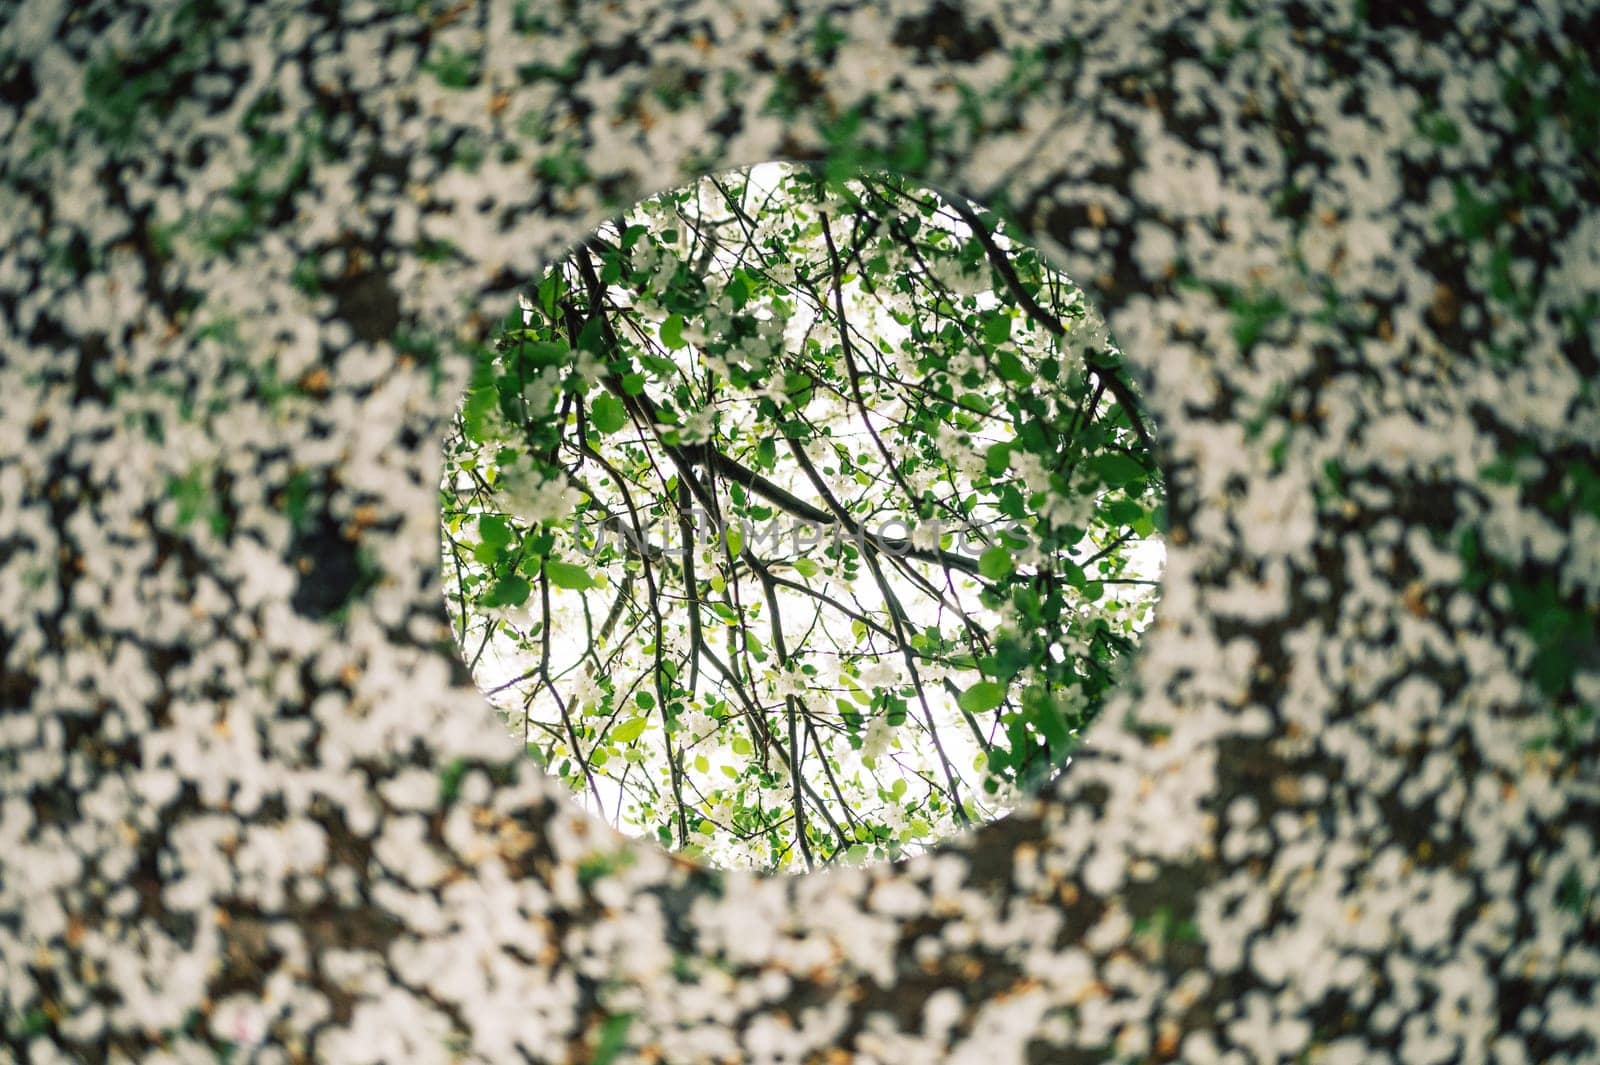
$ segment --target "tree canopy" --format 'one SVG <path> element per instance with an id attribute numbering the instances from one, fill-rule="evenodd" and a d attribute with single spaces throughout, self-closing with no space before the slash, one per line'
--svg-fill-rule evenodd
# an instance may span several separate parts
<path id="1" fill-rule="evenodd" d="M 1082 292 L 980 206 L 879 173 L 842 182 L 783 163 L 703 179 L 642 203 L 602 226 L 530 289 L 479 358 L 447 444 L 442 494 L 445 591 L 457 637 L 476 677 L 536 759 L 616 827 L 723 864 L 778 870 L 901 854 L 1003 810 L 1060 766 L 1107 697 L 1154 604 L 1163 490 L 1146 423 L 1117 349 Z"/>

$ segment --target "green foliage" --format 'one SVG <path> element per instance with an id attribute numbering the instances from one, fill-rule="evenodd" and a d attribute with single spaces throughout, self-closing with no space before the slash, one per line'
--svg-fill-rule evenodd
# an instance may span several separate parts
<path id="1" fill-rule="evenodd" d="M 283 503 L 283 512 L 290 522 L 291 526 L 298 530 L 306 527 L 308 512 L 308 506 L 311 490 L 311 480 L 309 475 L 304 469 L 297 469 L 291 476 L 284 490 Z"/>
<path id="2" fill-rule="evenodd" d="M 545 573 L 553 586 L 571 590 L 583 590 L 594 586 L 594 579 L 583 567 L 571 564 L 548 560 L 545 564 Z"/>
<path id="3" fill-rule="evenodd" d="M 987 549 L 980 555 L 978 565 L 980 573 L 991 580 L 997 580 L 1010 574 L 1014 568 L 1011 553 L 1004 545 L 997 545 Z"/>
<path id="4" fill-rule="evenodd" d="M 503 607 L 520 606 L 528 600 L 531 590 L 531 583 L 519 574 L 511 573 L 503 576 L 496 582 L 489 594 L 483 601 L 486 607 Z"/>
<path id="5" fill-rule="evenodd" d="M 215 536 L 225 540 L 229 537 L 232 523 L 216 473 L 204 466 L 195 466 L 182 476 L 168 479 L 168 496 L 176 503 L 176 523 L 180 528 L 187 527 L 197 520 L 203 520 Z"/>
<path id="6" fill-rule="evenodd" d="M 468 52 L 459 52 L 446 47 L 438 47 L 424 66 L 445 88 L 466 89 L 476 84 L 480 77 L 477 57 Z"/>
<path id="7" fill-rule="evenodd" d="M 674 313 L 668 315 L 662 322 L 659 330 L 662 343 L 668 350 L 678 350 L 688 345 L 683 336 L 684 320 L 680 314 Z"/>
<path id="8" fill-rule="evenodd" d="M 608 1016 L 601 1026 L 595 1044 L 595 1048 L 591 1059 L 592 1065 L 612 1065 L 627 1048 L 628 1034 L 633 1021 L 633 1013 L 622 1013 Z"/>
<path id="9" fill-rule="evenodd" d="M 49 1016 L 42 1008 L 32 1006 L 11 1029 L 15 1037 L 22 1039 L 28 1039 L 48 1032 L 52 1026 Z"/>
<path id="10" fill-rule="evenodd" d="M 440 789 L 439 793 L 441 805 L 449 805 L 458 797 L 460 785 L 469 766 L 465 759 L 456 759 L 442 769 L 440 775 Z"/>
<path id="11" fill-rule="evenodd" d="M 618 743 L 628 743 L 638 738 L 642 735 L 649 723 L 647 718 L 640 715 L 612 728 L 610 735 L 612 741 Z"/>
<path id="12" fill-rule="evenodd" d="M 138 41 L 126 50 L 108 50 L 86 66 L 83 90 L 84 101 L 74 120 L 112 150 L 123 151 L 140 144 L 151 118 L 164 119 L 188 93 L 195 75 L 205 66 L 211 44 L 227 30 L 224 14 L 212 0 L 191 0 L 173 5 L 145 25 Z"/>
<path id="13" fill-rule="evenodd" d="M 778 166 L 713 178 L 633 207 L 541 278 L 475 361 L 446 457 L 442 492 L 446 596 L 463 650 L 537 760 L 610 821 L 691 854 L 772 870 L 915 851 L 970 818 L 992 816 L 1057 768 L 1114 685 L 1152 604 L 1150 552 L 1162 514 L 1162 482 L 1121 367 L 1081 293 L 987 214 L 886 176 L 850 177 Z"/>
<path id="14" fill-rule="evenodd" d="M 1088 462 L 1089 469 L 1108 487 L 1121 487 L 1146 477 L 1150 473 L 1147 464 L 1127 455 L 1116 453 L 1094 455 Z M 1138 505 L 1128 500 L 1112 500 L 1112 504 Z"/>
<path id="15" fill-rule="evenodd" d="M 1273 291 L 1259 294 L 1238 294 L 1234 297 L 1232 310 L 1235 318 L 1234 337 L 1241 349 L 1249 349 L 1263 336 L 1271 325 L 1287 313 L 1288 307 L 1281 296 Z"/>
<path id="16" fill-rule="evenodd" d="M 958 701 L 961 709 L 971 714 L 983 713 L 997 708 L 1005 701 L 1006 685 L 991 681 L 980 681 L 962 693 Z"/>
<path id="17" fill-rule="evenodd" d="M 613 433 L 621 429 L 626 422 L 627 418 L 623 405 L 617 397 L 610 395 L 600 395 L 591 403 L 590 416 L 593 423 L 600 432 L 607 434 Z"/>

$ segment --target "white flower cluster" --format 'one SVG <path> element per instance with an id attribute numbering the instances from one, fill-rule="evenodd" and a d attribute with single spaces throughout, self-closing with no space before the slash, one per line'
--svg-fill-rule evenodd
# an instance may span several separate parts
<path id="1" fill-rule="evenodd" d="M 515 462 L 501 468 L 497 496 L 505 501 L 519 519 L 533 524 L 558 522 L 570 515 L 583 497 L 583 493 L 564 478 L 541 467 L 529 456 L 523 455 Z"/>
<path id="2" fill-rule="evenodd" d="M 888 724 L 887 715 L 877 714 L 869 720 L 863 734 L 863 744 L 859 754 L 866 759 L 877 759 L 887 752 L 893 738 L 893 728 Z"/>
<path id="3" fill-rule="evenodd" d="M 678 426 L 678 434 L 681 441 L 691 444 L 703 443 L 711 438 L 715 431 L 717 410 L 712 406 L 708 405 L 699 408 L 682 417 Z"/>

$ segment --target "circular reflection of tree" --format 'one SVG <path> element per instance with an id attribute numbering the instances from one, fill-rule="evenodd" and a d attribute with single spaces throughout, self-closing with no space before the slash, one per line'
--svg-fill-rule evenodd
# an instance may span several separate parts
<path id="1" fill-rule="evenodd" d="M 445 591 L 458 637 L 475 676 L 537 759 L 613 825 L 718 863 L 775 870 L 901 854 L 1005 810 L 1019 792 L 1055 770 L 1101 704 L 1154 603 L 1162 488 L 1144 424 L 1114 347 L 1081 292 L 978 208 L 884 175 L 832 183 L 804 169 L 769 164 L 668 192 L 604 226 L 540 281 L 479 361 L 447 445 L 443 499 Z"/>

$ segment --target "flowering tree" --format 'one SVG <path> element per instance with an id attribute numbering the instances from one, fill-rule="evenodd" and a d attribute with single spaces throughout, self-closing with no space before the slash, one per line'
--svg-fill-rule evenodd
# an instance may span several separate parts
<path id="1" fill-rule="evenodd" d="M 1117 351 L 1080 291 L 977 206 L 880 175 L 838 183 L 803 169 L 770 164 L 667 192 L 607 224 L 543 277 L 479 361 L 446 447 L 443 502 L 445 590 L 460 643 L 475 675 L 535 756 L 613 825 L 723 863 L 771 869 L 894 855 L 1004 811 L 1017 793 L 1056 769 L 1105 698 L 1153 605 L 1162 491 L 1149 436 Z"/>

